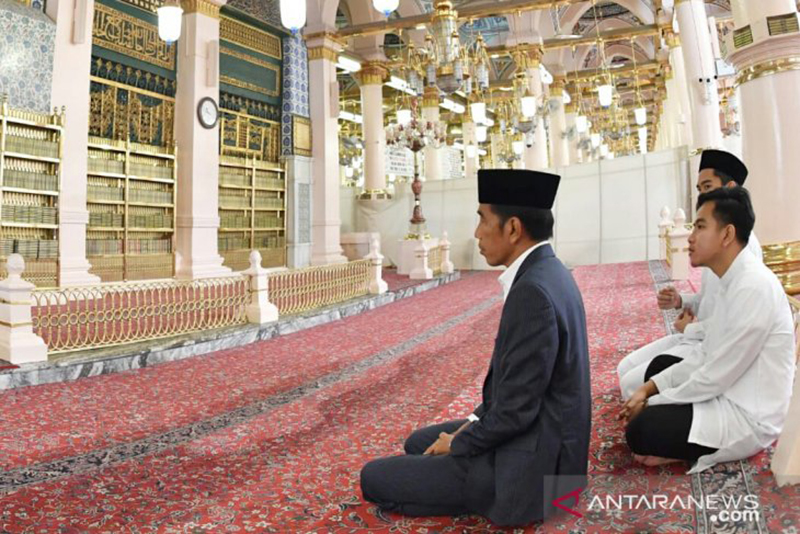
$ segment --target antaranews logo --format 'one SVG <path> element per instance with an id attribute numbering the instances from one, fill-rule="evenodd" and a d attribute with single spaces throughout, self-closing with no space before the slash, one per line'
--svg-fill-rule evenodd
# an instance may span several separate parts
<path id="1" fill-rule="evenodd" d="M 566 501 L 574 499 L 575 503 L 575 507 L 578 507 L 580 495 L 584 488 L 580 488 L 572 491 L 552 501 L 552 504 L 556 507 L 569 513 L 579 518 L 583 518 L 583 514 L 576 510 L 568 507 L 561 503 Z"/>
<path id="2" fill-rule="evenodd" d="M 553 527 L 560 522 L 561 526 L 580 519 L 599 525 L 610 522 L 620 525 L 628 521 L 639 528 L 652 512 L 653 521 L 663 522 L 665 518 L 673 514 L 677 522 L 688 511 L 705 521 L 712 528 L 724 528 L 726 524 L 748 524 L 753 527 L 761 522 L 761 507 L 758 495 L 728 487 L 722 493 L 697 492 L 681 477 L 614 475 L 594 475 L 590 482 L 580 477 L 545 477 L 543 495 L 546 514 L 554 519 Z"/>

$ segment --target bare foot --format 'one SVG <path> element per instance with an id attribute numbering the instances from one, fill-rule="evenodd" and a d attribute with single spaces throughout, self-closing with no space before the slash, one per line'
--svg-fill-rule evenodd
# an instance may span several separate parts
<path id="1" fill-rule="evenodd" d="M 678 459 L 662 458 L 663 457 L 638 455 L 634 454 L 634 460 L 637 462 L 649 467 L 653 467 L 670 464 L 671 463 L 681 462 L 682 460 Z"/>

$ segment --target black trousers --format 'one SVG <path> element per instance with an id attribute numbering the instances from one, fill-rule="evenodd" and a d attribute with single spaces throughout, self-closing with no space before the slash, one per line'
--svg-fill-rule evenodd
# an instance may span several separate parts
<path id="1" fill-rule="evenodd" d="M 693 463 L 701 456 L 713 453 L 718 450 L 688 442 L 693 418 L 693 404 L 682 405 L 666 405 L 648 406 L 628 424 L 626 431 L 626 439 L 629 446 L 635 454 L 685 460 Z M 683 359 L 669 355 L 660 355 L 651 362 L 645 373 L 645 381 L 671 366 L 679 363 Z"/>
<path id="2" fill-rule="evenodd" d="M 465 487 L 469 461 L 465 458 L 456 458 L 449 455 L 433 456 L 423 454 L 426 449 L 437 440 L 441 432 L 453 433 L 467 420 L 457 420 L 420 429 L 411 434 L 404 444 L 405 455 L 378 459 L 367 463 L 361 471 L 361 487 L 365 500 L 375 503 L 382 509 L 410 516 L 451 516 L 469 513 L 465 504 Z"/>

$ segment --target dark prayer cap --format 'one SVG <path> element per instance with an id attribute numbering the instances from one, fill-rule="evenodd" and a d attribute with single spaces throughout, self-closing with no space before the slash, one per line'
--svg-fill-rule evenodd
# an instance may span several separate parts
<path id="1" fill-rule="evenodd" d="M 748 170 L 744 163 L 737 157 L 729 152 L 719 150 L 709 149 L 703 151 L 700 164 L 699 171 L 706 169 L 713 169 L 724 173 L 729 176 L 740 186 L 744 185 L 745 180 L 748 175 Z"/>
<path id="2" fill-rule="evenodd" d="M 479 203 L 486 204 L 515 206 L 545 209 L 551 209 L 553 205 L 560 181 L 560 176 L 548 173 L 528 170 L 480 169 L 478 173 L 478 191 Z"/>

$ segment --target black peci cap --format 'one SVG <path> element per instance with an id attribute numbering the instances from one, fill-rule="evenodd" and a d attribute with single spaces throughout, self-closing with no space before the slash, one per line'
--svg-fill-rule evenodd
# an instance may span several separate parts
<path id="1" fill-rule="evenodd" d="M 478 193 L 479 203 L 485 204 L 517 206 L 544 209 L 552 209 L 561 177 L 554 174 L 528 170 L 486 169 L 480 169 L 478 173 Z"/>

